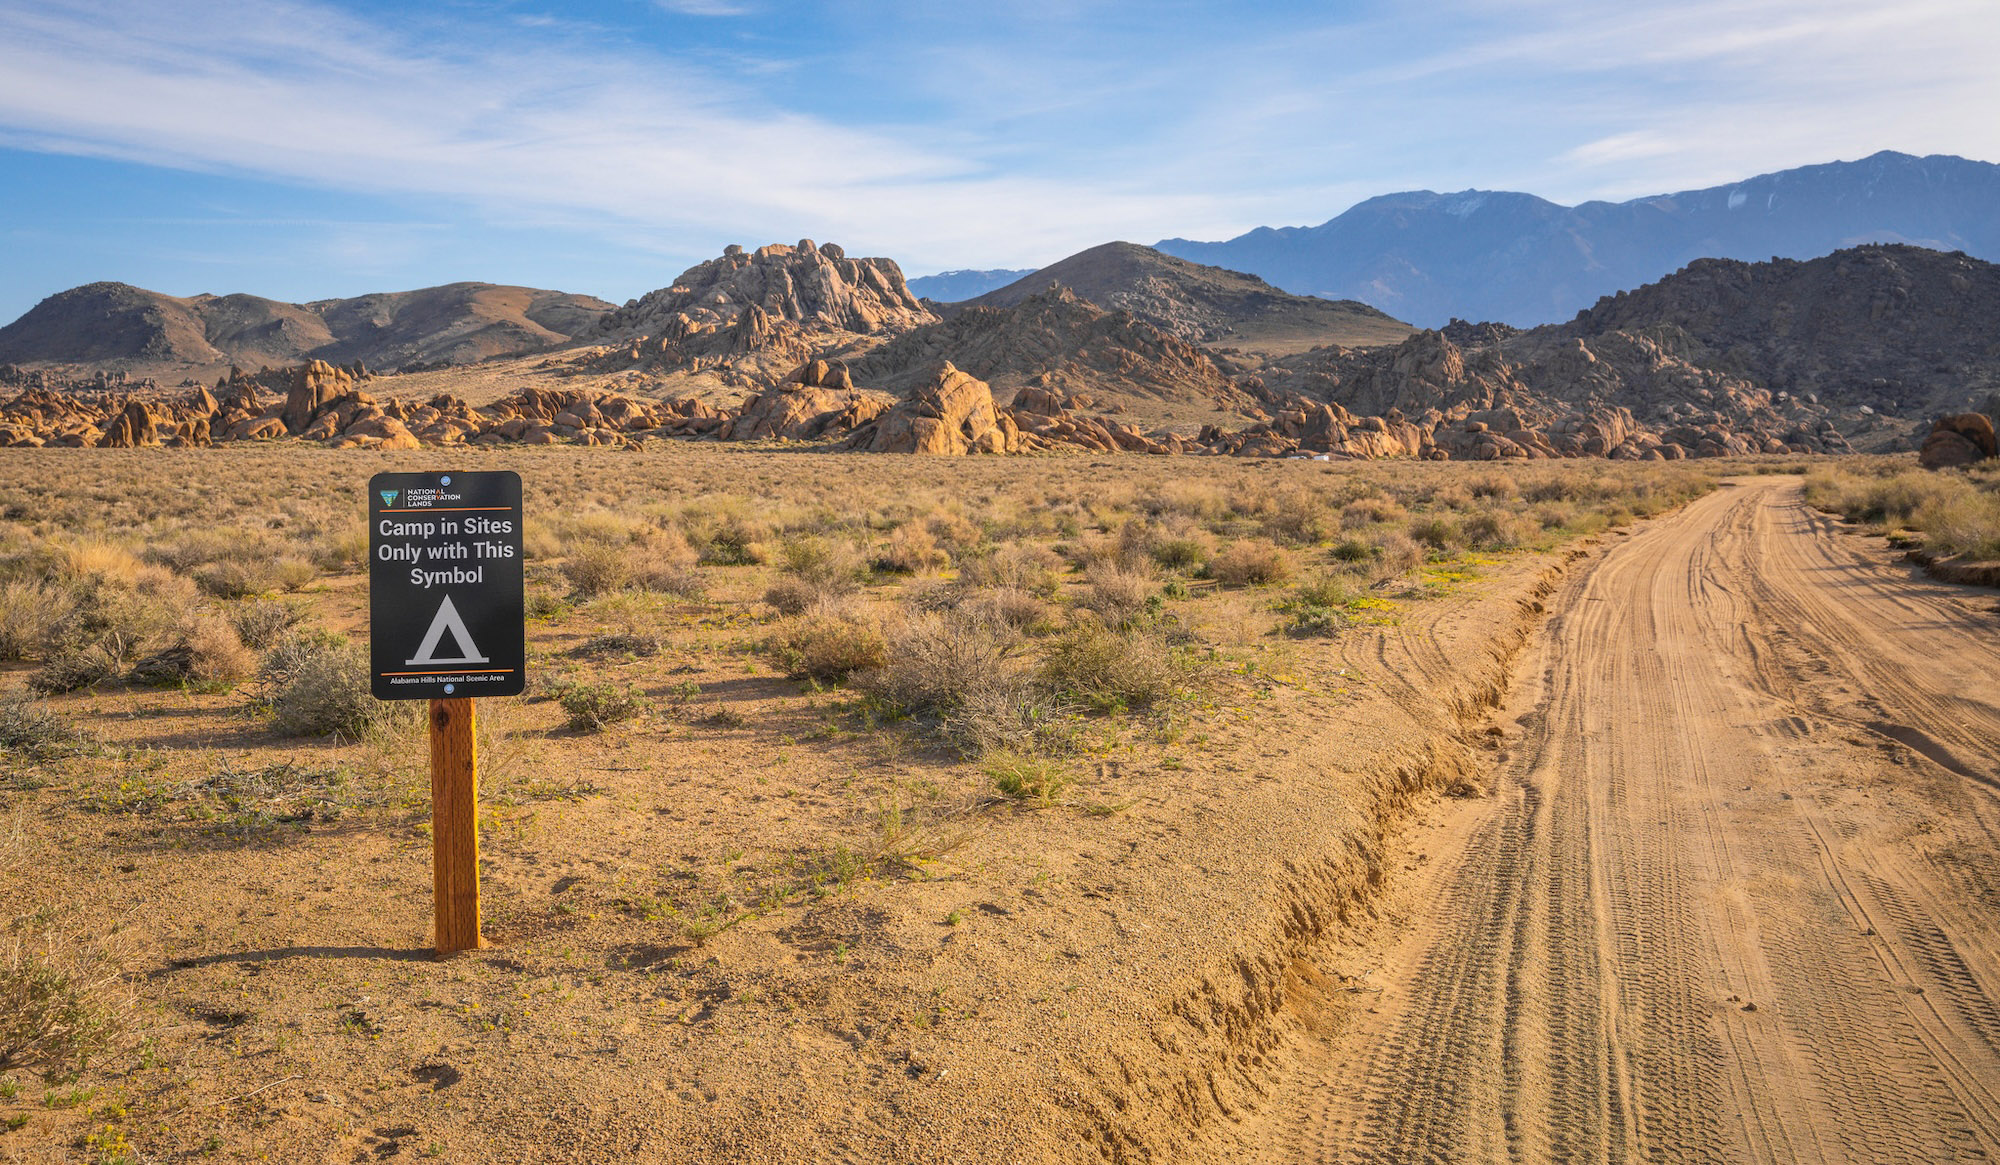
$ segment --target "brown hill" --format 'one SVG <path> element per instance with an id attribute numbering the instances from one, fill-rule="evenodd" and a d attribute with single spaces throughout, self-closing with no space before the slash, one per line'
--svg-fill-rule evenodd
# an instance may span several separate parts
<path id="1" fill-rule="evenodd" d="M 1011 307 L 1057 283 L 1102 308 L 1129 312 L 1180 340 L 1276 357 L 1326 344 L 1361 347 L 1398 343 L 1415 329 L 1363 303 L 1350 300 L 1333 301 L 1283 292 L 1253 275 L 1198 264 L 1131 243 L 1117 241 L 1089 249 L 956 307 Z"/>
<path id="2" fill-rule="evenodd" d="M 519 287 L 466 282 L 406 292 L 292 304 L 242 294 L 175 297 L 109 281 L 86 285 L 53 295 L 0 331 L 0 362 L 24 365 L 79 364 L 159 375 L 210 375 L 228 366 L 293 365 L 313 358 L 391 368 L 421 364 L 464 363 L 562 344 L 612 306 L 592 297 Z"/>
<path id="3" fill-rule="evenodd" d="M 1755 263 L 1704 258 L 1653 284 L 1605 298 L 1554 331 L 1577 338 L 1668 327 L 1685 336 L 1688 359 L 1778 391 L 1815 396 L 1825 403 L 1913 419 L 1966 411 L 2000 384 L 2000 266 L 1966 256 L 1905 245 L 1868 245 L 1805 261 L 1780 259 Z"/>
<path id="4" fill-rule="evenodd" d="M 1175 406 L 1191 406 L 1196 412 L 1229 411 L 1246 401 L 1208 352 L 1167 334 L 1129 311 L 1107 311 L 1060 285 L 1005 307 L 969 306 L 938 323 L 916 329 L 849 362 L 854 384 L 905 394 L 933 378 L 944 361 L 989 384 L 1002 399 L 1025 386 L 1052 390 L 1087 407 L 1113 407 L 1174 419 Z"/>

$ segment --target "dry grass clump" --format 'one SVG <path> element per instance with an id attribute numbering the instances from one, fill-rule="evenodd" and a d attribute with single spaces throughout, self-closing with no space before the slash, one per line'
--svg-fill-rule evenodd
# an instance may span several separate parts
<path id="1" fill-rule="evenodd" d="M 41 703 L 22 693 L 13 693 L 0 698 L 0 752 L 35 760 L 46 760 L 76 751 L 86 744 L 85 736 L 67 724 L 61 717 Z"/>
<path id="2" fill-rule="evenodd" d="M 302 602 L 265 599 L 252 599 L 232 606 L 229 611 L 229 619 L 243 645 L 262 652 L 311 616 L 311 608 Z"/>
<path id="3" fill-rule="evenodd" d="M 1293 556 L 1285 550 L 1267 542 L 1245 540 L 1234 543 L 1215 556 L 1208 564 L 1208 574 L 1226 586 L 1238 587 L 1279 583 L 1290 579 L 1296 570 Z"/>
<path id="4" fill-rule="evenodd" d="M 1872 463 L 1815 469 L 1804 478 L 1805 498 L 1810 504 L 1881 531 L 1913 530 L 1922 535 L 1925 550 L 1943 556 L 1959 555 L 1980 560 L 2000 558 L 2000 475 L 1990 470 L 1969 472 L 1912 470 L 1904 459 L 1882 459 Z"/>
<path id="5" fill-rule="evenodd" d="M 936 537 L 928 526 L 904 523 L 891 531 L 885 544 L 877 549 L 872 561 L 874 568 L 887 573 L 917 574 L 949 566 L 952 556 L 939 546 Z"/>
<path id="6" fill-rule="evenodd" d="M 1150 707 L 1182 690 L 1190 670 L 1183 657 L 1157 634 L 1143 630 L 1115 631 L 1086 622 L 1052 642 L 1041 664 L 1037 678 L 1049 691 L 1073 698 L 1100 712 Z"/>
<path id="7" fill-rule="evenodd" d="M 851 545 L 816 536 L 788 539 L 779 547 L 781 577 L 773 582 L 765 593 L 765 601 L 784 615 L 797 615 L 831 606 L 857 590 L 865 568 L 860 555 Z"/>
<path id="8" fill-rule="evenodd" d="M 1341 528 L 1348 531 L 1365 529 L 1371 526 L 1402 522 L 1407 518 L 1408 512 L 1405 507 L 1393 499 L 1377 493 L 1355 499 L 1343 507 L 1341 515 Z"/>
<path id="9" fill-rule="evenodd" d="M 625 588 L 632 578 L 624 547 L 607 542 L 593 540 L 572 547 L 561 565 L 561 572 L 576 599 L 591 599 Z"/>
<path id="10" fill-rule="evenodd" d="M 1460 530 L 1468 546 L 1476 550 L 1494 550 L 1513 549 L 1532 544 L 1542 536 L 1542 525 L 1525 515 L 1498 510 L 1482 510 L 1466 516 L 1460 526 Z"/>
<path id="11" fill-rule="evenodd" d="M 317 632 L 290 634 L 264 653 L 258 670 L 256 704 L 271 716 L 274 727 L 283 735 L 299 737 L 335 736 L 356 741 L 374 728 L 393 719 L 413 717 L 404 704 L 374 700 L 368 662 L 361 648 L 342 637 Z"/>
<path id="12" fill-rule="evenodd" d="M 1447 553 L 1463 545 L 1464 535 L 1459 523 L 1450 517 L 1441 514 L 1437 514 L 1414 520 L 1408 528 L 1409 536 L 1435 553 Z"/>
<path id="13" fill-rule="evenodd" d="M 888 662 L 888 644 L 878 628 L 863 620 L 847 615 L 811 615 L 787 621 L 776 629 L 767 644 L 767 653 L 791 678 L 838 684 L 857 672 L 881 668 Z"/>
<path id="14" fill-rule="evenodd" d="M 1061 584 L 1058 571 L 1063 565 L 1063 559 L 1049 548 L 1035 543 L 1011 543 L 995 548 L 991 553 L 970 559 L 961 564 L 960 581 L 969 586 L 1015 589 L 1044 598 L 1052 598 L 1059 592 Z"/>
<path id="15" fill-rule="evenodd" d="M 973 614 L 955 610 L 938 613 L 915 612 L 889 637 L 886 663 L 855 678 L 860 687 L 906 715 L 941 715 L 954 711 L 976 695 L 982 695 L 1005 679 L 1017 650 L 1017 635 Z"/>
<path id="16" fill-rule="evenodd" d="M 133 682 L 154 685 L 188 684 L 206 687 L 227 687 L 249 676 L 257 665 L 257 658 L 243 642 L 233 625 L 219 616 L 198 611 L 184 620 L 175 641 L 169 646 L 139 660 L 133 667 L 129 677 Z"/>
<path id="17" fill-rule="evenodd" d="M 1081 606 L 1099 616 L 1106 625 L 1115 629 L 1131 625 L 1148 612 L 1149 604 L 1157 605 L 1153 578 L 1149 573 L 1136 569 L 1129 569 L 1108 563 L 1101 563 L 1090 568 L 1082 596 L 1079 601 Z"/>
<path id="18" fill-rule="evenodd" d="M 35 915 L 13 920 L 0 947 L 0 1027 L 0 1071 L 21 1068 L 37 1069 L 50 1080 L 79 1075 L 93 1059 L 115 1047 L 125 1030 L 124 1013 L 129 997 L 120 987 L 123 975 L 105 948 L 55 927 L 45 916 Z"/>

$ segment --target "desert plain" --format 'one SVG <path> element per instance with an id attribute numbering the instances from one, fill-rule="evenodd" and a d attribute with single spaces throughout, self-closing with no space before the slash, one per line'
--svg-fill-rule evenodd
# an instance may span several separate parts
<path id="1" fill-rule="evenodd" d="M 1904 457 L 1482 464 L 1117 456 L 916 458 L 676 441 L 632 448 L 7 450 L 0 471 L 7 669 L 0 835 L 11 1003 L 43 1019 L 0 1076 L 0 1160 L 609 1161 L 1972 1159 L 2000 1144 L 1994 915 L 1992 592 L 1930 579 L 1881 536 L 1951 501 L 1962 520 L 1986 495 L 1981 477 L 1940 479 Z M 431 951 L 429 793 L 421 717 L 365 698 L 367 476 L 380 470 L 513 468 L 527 489 L 530 691 L 479 703 L 485 949 L 440 959 Z"/>

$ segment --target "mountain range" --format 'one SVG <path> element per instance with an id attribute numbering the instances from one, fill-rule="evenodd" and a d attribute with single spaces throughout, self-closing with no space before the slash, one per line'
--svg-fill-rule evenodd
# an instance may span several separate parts
<path id="1" fill-rule="evenodd" d="M 392 369 L 423 365 L 458 364 L 549 348 L 589 330 L 615 305 L 591 296 L 523 287 L 464 282 L 417 290 L 293 304 L 242 294 L 175 297 L 115 282 L 97 282 L 54 294 L 0 331 L 0 363 L 66 363 L 122 370 L 210 376 L 229 366 L 289 365 L 314 359 Z"/>
<path id="2" fill-rule="evenodd" d="M 1858 161 L 1801 167 L 1722 186 L 1630 200 L 1563 206 L 1529 194 L 1503 191 L 1405 192 L 1370 199 L 1315 227 L 1262 227 L 1223 242 L 1163 239 L 1157 249 L 1197 262 L 1253 273 L 1294 294 L 1362 301 L 1419 326 L 1440 327 L 1454 317 L 1527 326 L 1566 320 L 1602 296 L 1654 281 L 1699 258 L 1811 258 L 1865 242 L 1908 243 L 2000 261 L 2000 166 L 1947 155 L 1920 157 L 1885 151 Z"/>

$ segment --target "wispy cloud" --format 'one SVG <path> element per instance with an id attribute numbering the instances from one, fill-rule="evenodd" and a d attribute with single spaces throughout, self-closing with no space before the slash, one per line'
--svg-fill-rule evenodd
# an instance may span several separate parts
<path id="1" fill-rule="evenodd" d="M 1289 0 L 1238 10 L 1099 2 L 967 7 L 827 5 L 824 29 L 744 0 L 654 0 L 653 22 L 677 27 L 673 43 L 553 13 L 446 26 L 441 15 L 369 20 L 316 0 L 225 0 L 181 7 L 126 0 L 75 0 L 60 6 L 0 0 L 0 145 L 274 179 L 324 189 L 449 199 L 496 220 L 550 220 L 646 251 L 701 257 L 720 244 L 811 235 L 926 266 L 1023 266 L 1113 237 L 1216 236 L 1266 222 L 1319 222 L 1364 195 L 1411 187 L 1512 186 L 1559 198 L 1640 195 L 1885 148 L 2000 156 L 1999 6 L 1985 0 L 1693 0 L 1673 6 L 1604 5 L 1600 0 L 1472 0 L 1351 10 Z M 703 42 L 685 28 L 724 30 Z"/>
<path id="2" fill-rule="evenodd" d="M 746 15 L 753 11 L 751 5 L 723 0 L 653 0 L 659 8 L 674 14 L 701 17 L 732 17 Z"/>

